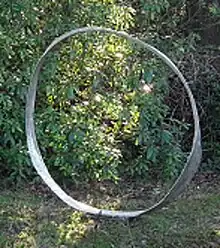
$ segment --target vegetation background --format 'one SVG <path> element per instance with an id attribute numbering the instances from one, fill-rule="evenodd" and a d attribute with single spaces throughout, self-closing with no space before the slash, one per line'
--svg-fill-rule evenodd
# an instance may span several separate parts
<path id="1" fill-rule="evenodd" d="M 59 179 L 83 180 L 110 179 L 116 180 L 124 173 L 129 177 L 139 175 L 166 179 L 178 174 L 182 166 L 186 152 L 191 146 L 190 124 L 192 124 L 190 111 L 185 93 L 175 76 L 156 58 L 150 54 L 132 47 L 125 41 L 114 36 L 95 34 L 75 37 L 61 46 L 60 51 L 49 57 L 42 76 L 42 80 L 37 97 L 37 136 L 49 169 Z M 132 1 L 128 2 L 111 0 L 101 1 L 90 0 L 84 1 L 27 1 L 1 1 L 1 57 L 0 90 L 1 94 L 0 139 L 1 149 L 0 153 L 1 175 L 11 182 L 36 179 L 36 175 L 31 165 L 27 152 L 24 128 L 24 116 L 25 98 L 30 78 L 37 60 L 49 43 L 57 36 L 74 28 L 91 25 L 107 27 L 128 32 L 150 43 L 164 52 L 179 66 L 189 82 L 196 98 L 201 118 L 204 156 L 202 170 L 219 170 L 219 123 L 218 119 L 219 105 L 219 7 L 217 2 L 164 0 Z M 149 89 L 155 87 L 148 92 L 141 91 L 141 87 Z"/>
<path id="2" fill-rule="evenodd" d="M 94 25 L 127 32 L 151 44 L 169 56 L 184 74 L 195 96 L 201 120 L 203 157 L 199 175 L 213 175 L 205 179 L 211 180 L 220 172 L 220 100 L 220 4 L 219 0 L 96 0 L 35 0 L 0 0 L 0 173 L 0 183 L 3 188 L 0 199 L 0 247 L 75 247 L 72 242 L 84 236 L 88 226 L 92 226 L 94 233 L 78 247 L 119 247 L 111 235 L 106 235 L 108 228 L 101 228 L 98 237 L 95 231 L 98 224 L 77 213 L 72 214 L 58 204 L 55 212 L 50 213 L 40 206 L 54 206 L 54 200 L 44 188 L 31 163 L 27 151 L 24 123 L 25 99 L 32 73 L 39 57 L 54 38 L 74 28 Z M 37 95 L 36 112 L 36 131 L 42 154 L 51 173 L 64 187 L 71 185 L 77 189 L 74 193 L 80 200 L 83 194 L 77 187 L 85 181 L 88 185 L 83 188 L 88 194 L 83 200 L 95 205 L 115 208 L 124 207 L 133 208 L 146 206 L 140 194 L 148 187 L 154 192 L 158 191 L 158 183 L 170 183 L 179 175 L 191 147 L 193 123 L 189 103 L 184 90 L 176 76 L 155 56 L 113 35 L 95 34 L 77 36 L 65 42 L 47 58 L 41 77 Z M 149 230 L 154 230 L 159 235 L 164 234 L 166 238 L 155 239 L 154 232 L 143 232 L 139 240 L 137 226 L 129 227 L 126 240 L 118 237 L 117 242 L 123 247 L 147 247 L 146 242 L 152 247 L 218 247 L 219 243 L 214 242 L 220 226 L 209 229 L 208 223 L 219 217 L 219 191 L 215 189 L 213 195 L 208 194 L 204 200 L 198 201 L 193 200 L 174 205 L 175 211 L 162 213 L 147 220 Z M 120 190 L 120 195 L 133 196 L 138 190 L 137 200 L 122 201 L 118 203 L 117 197 L 111 201 L 111 193 L 117 195 Z M 108 191 L 101 191 L 96 197 L 99 202 L 94 202 L 89 193 L 91 188 L 98 191 L 97 186 L 101 182 L 101 189 L 107 184 Z M 30 192 L 20 193 L 15 196 L 12 192 L 15 186 L 19 189 L 24 184 L 30 185 Z M 179 216 L 184 220 L 190 207 L 192 209 L 186 222 L 178 224 L 174 216 Z M 124 234 L 123 223 L 121 227 L 110 226 L 110 231 Z M 166 233 L 171 224 L 181 229 L 181 239 L 176 232 L 176 228 L 171 229 L 171 234 Z M 31 198 L 32 192 L 42 194 L 42 198 Z M 200 176 L 199 183 L 203 181 L 205 176 Z M 171 215 L 170 219 L 166 219 L 165 214 Z M 69 219 L 59 218 L 60 214 Z M 195 220 L 202 219 L 195 225 Z M 118 183 L 116 191 L 114 183 Z M 205 207 L 210 202 L 210 207 Z M 142 225 L 146 224 L 144 219 Z"/>

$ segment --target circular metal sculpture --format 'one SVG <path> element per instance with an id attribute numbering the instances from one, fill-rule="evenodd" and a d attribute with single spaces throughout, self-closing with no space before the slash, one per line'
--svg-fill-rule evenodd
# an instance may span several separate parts
<path id="1" fill-rule="evenodd" d="M 70 206 L 75 209 L 89 214 L 103 216 L 121 218 L 133 218 L 143 214 L 151 212 L 160 208 L 172 201 L 182 192 L 192 179 L 200 164 L 202 152 L 201 147 L 201 136 L 198 113 L 193 95 L 185 79 L 180 71 L 168 57 L 157 49 L 150 45 L 136 38 L 132 37 L 124 32 L 115 31 L 111 29 L 98 27 L 85 27 L 83 28 L 76 29 L 62 35 L 54 40 L 48 47 L 39 60 L 37 64 L 31 80 L 28 95 L 27 93 L 26 111 L 25 115 L 27 143 L 30 156 L 33 164 L 37 172 L 54 193 L 63 201 Z M 41 71 L 46 55 L 59 43 L 74 35 L 84 33 L 91 33 L 94 32 L 98 32 L 114 34 L 124 38 L 131 42 L 148 50 L 155 54 L 161 59 L 174 71 L 181 81 L 188 95 L 194 119 L 194 136 L 191 150 L 186 163 L 181 173 L 166 195 L 157 203 L 148 209 L 133 211 L 115 211 L 95 208 L 84 203 L 78 201 L 66 194 L 54 180 L 51 176 L 43 160 L 37 141 L 35 131 L 34 116 L 36 93 L 39 75 Z"/>

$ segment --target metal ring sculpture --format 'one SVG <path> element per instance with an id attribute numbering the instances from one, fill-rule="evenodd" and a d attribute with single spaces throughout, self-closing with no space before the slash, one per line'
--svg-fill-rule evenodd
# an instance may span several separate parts
<path id="1" fill-rule="evenodd" d="M 55 39 L 48 47 L 40 58 L 36 66 L 31 80 L 28 95 L 27 93 L 26 111 L 25 115 L 27 143 L 30 156 L 33 164 L 37 172 L 53 192 L 64 202 L 75 209 L 86 213 L 94 215 L 126 219 L 127 218 L 133 218 L 146 213 L 149 213 L 162 207 L 173 200 L 182 192 L 192 179 L 200 164 L 202 154 L 201 143 L 201 136 L 198 113 L 193 95 L 185 79 L 180 71 L 168 57 L 157 49 L 150 45 L 138 39 L 131 36 L 124 32 L 115 31 L 109 28 L 93 27 L 85 27 L 77 29 L 68 32 Z M 155 54 L 167 64 L 175 73 L 181 81 L 188 95 L 194 119 L 194 136 L 191 150 L 186 163 L 181 173 L 168 192 L 160 201 L 148 209 L 132 211 L 114 211 L 103 209 L 99 209 L 78 201 L 66 194 L 54 180 L 51 176 L 43 160 L 37 141 L 35 131 L 34 116 L 36 93 L 39 75 L 46 56 L 57 44 L 76 34 L 89 33 L 93 32 L 110 33 L 124 38 L 131 42 L 148 50 Z"/>

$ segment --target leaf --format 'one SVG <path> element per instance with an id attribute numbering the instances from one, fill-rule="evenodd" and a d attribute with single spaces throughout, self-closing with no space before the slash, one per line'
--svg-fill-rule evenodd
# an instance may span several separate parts
<path id="1" fill-rule="evenodd" d="M 74 140 L 74 136 L 75 137 L 74 133 L 70 133 L 68 136 L 68 140 L 71 144 Z"/>
<path id="2" fill-rule="evenodd" d="M 156 158 L 156 154 L 157 150 L 153 147 L 152 146 L 148 148 L 147 153 L 147 159 L 152 161 L 153 162 L 154 162 Z"/>
<path id="3" fill-rule="evenodd" d="M 69 87 L 67 91 L 67 96 L 69 100 L 73 100 L 75 96 L 75 92 L 74 94 L 75 91 L 73 87 Z"/>
<path id="4" fill-rule="evenodd" d="M 169 144 L 172 140 L 172 135 L 168 130 L 167 132 L 166 130 L 162 132 L 162 142 L 165 143 Z"/>
<path id="5" fill-rule="evenodd" d="M 80 130 L 75 130 L 77 131 L 71 131 L 73 132 L 69 133 L 68 138 L 68 140 L 70 143 L 77 142 L 78 144 L 83 142 L 84 136 L 85 138 L 85 134 L 84 132 Z"/>
<path id="6" fill-rule="evenodd" d="M 153 71 L 147 71 L 149 72 L 144 72 L 144 81 L 148 83 L 151 83 L 153 79 L 154 73 L 153 75 Z"/>

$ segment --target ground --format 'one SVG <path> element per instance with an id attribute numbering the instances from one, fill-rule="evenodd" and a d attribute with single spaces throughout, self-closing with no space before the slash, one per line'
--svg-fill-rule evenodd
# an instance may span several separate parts
<path id="1" fill-rule="evenodd" d="M 121 221 L 105 219 L 95 219 L 72 210 L 65 205 L 58 199 L 43 185 L 40 186 L 28 185 L 11 190 L 3 189 L 0 193 L 0 247 L 31 248 L 68 248 L 72 247 L 87 248 L 138 248 L 145 247 L 154 248 L 165 247 L 169 248 L 176 247 L 190 247 L 195 248 L 204 247 L 216 248 L 220 246 L 220 177 L 213 174 L 209 175 L 198 175 L 185 193 L 179 199 L 163 209 L 152 214 L 130 221 Z M 82 200 L 100 206 L 106 206 L 112 208 L 138 208 L 145 206 L 149 203 L 149 196 L 147 192 L 147 188 L 156 195 L 159 193 L 159 186 L 156 191 L 152 191 L 152 187 L 146 184 L 137 185 L 137 183 L 133 185 L 126 192 L 121 192 L 117 195 L 115 190 L 121 186 L 113 186 L 108 184 L 88 185 L 80 185 L 80 189 L 74 190 L 69 189 L 69 193 L 75 195 Z"/>

